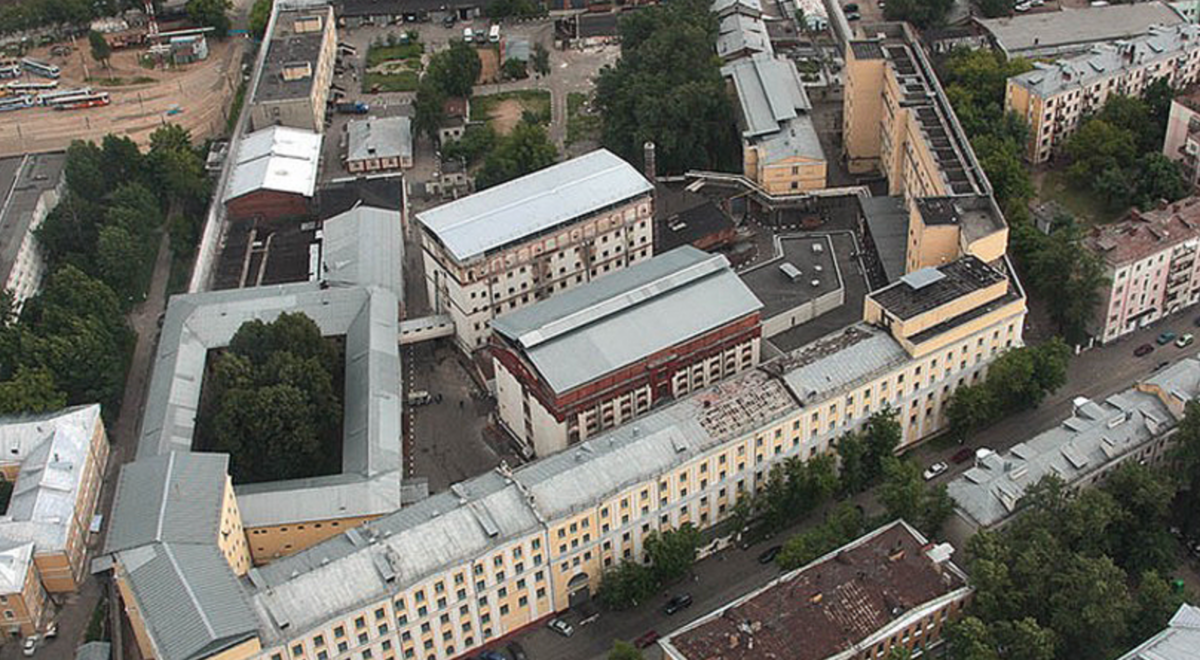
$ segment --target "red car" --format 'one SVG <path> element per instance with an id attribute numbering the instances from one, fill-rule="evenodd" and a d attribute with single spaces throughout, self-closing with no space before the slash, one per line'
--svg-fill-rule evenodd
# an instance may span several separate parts
<path id="1" fill-rule="evenodd" d="M 655 630 L 651 630 L 638 637 L 634 642 L 634 644 L 637 648 L 642 649 L 649 647 L 659 640 L 660 636 Z"/>
<path id="2" fill-rule="evenodd" d="M 975 450 L 969 447 L 963 447 L 953 455 L 951 460 L 956 464 L 960 464 L 971 459 L 975 456 Z"/>
<path id="3" fill-rule="evenodd" d="M 1141 357 L 1149 354 L 1154 351 L 1154 346 L 1148 343 L 1140 346 L 1135 349 L 1134 354 L 1137 357 Z"/>

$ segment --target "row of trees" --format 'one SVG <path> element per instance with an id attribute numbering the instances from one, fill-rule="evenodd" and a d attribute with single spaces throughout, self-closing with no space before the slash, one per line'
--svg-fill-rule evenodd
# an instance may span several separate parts
<path id="1" fill-rule="evenodd" d="M 685 576 L 695 561 L 698 549 L 702 542 L 702 536 L 695 527 L 688 523 L 674 530 L 651 532 L 644 541 L 647 564 L 628 558 L 603 574 L 598 593 L 599 602 L 612 609 L 627 609 L 647 600 L 662 586 L 670 584 Z"/>
<path id="2" fill-rule="evenodd" d="M 992 363 L 983 382 L 960 386 L 952 395 L 946 407 L 951 432 L 961 438 L 996 421 L 1005 415 L 1037 406 L 1047 394 L 1054 392 L 1066 382 L 1066 369 L 1072 353 L 1070 348 L 1058 337 L 1037 346 L 1027 346 L 1009 350 Z"/>
<path id="3" fill-rule="evenodd" d="M 189 0 L 185 6 L 189 19 L 194 23 L 201 26 L 209 26 L 215 28 L 214 35 L 221 40 L 227 36 L 231 24 L 228 13 L 232 6 L 231 0 Z"/>
<path id="4" fill-rule="evenodd" d="M 427 66 L 416 91 L 413 122 L 414 130 L 434 138 L 444 118 L 444 106 L 447 99 L 453 97 L 470 98 L 475 83 L 481 71 L 482 64 L 474 47 L 464 41 L 452 40 L 449 48 L 431 55 Z"/>
<path id="5" fill-rule="evenodd" d="M 129 0 L 33 0 L 22 0 L 22 2 L 6 3 L 0 10 L 0 33 L 7 33 L 59 25 L 79 26 L 85 24 L 96 18 L 116 13 L 127 8 L 140 7 L 140 3 Z"/>
<path id="6" fill-rule="evenodd" d="M 213 363 L 205 393 L 205 412 L 200 416 L 199 435 L 202 448 L 230 454 L 230 472 L 235 484 L 319 476 L 340 466 L 342 405 L 334 384 L 341 360 L 335 347 L 324 338 L 313 320 L 300 312 L 281 314 L 274 322 L 250 321 L 241 326 L 224 352 Z"/>
<path id="7" fill-rule="evenodd" d="M 596 106 L 602 118 L 601 144 L 640 168 L 643 157 L 643 144 L 649 141 L 656 143 L 658 168 L 665 173 L 680 173 L 689 169 L 702 169 L 732 171 L 739 168 L 739 143 L 732 103 L 720 71 L 720 63 L 713 50 L 718 24 L 706 0 L 681 0 L 649 7 L 622 17 L 619 27 L 623 55 L 614 66 L 603 68 L 596 80 Z"/>
<path id="8" fill-rule="evenodd" d="M 120 405 L 128 359 L 134 338 L 123 317 L 129 307 L 144 297 L 166 208 L 202 207 L 208 193 L 202 165 L 186 131 L 170 125 L 153 133 L 149 153 L 142 153 L 129 138 L 107 135 L 99 146 L 90 142 L 74 142 L 67 151 L 64 174 L 67 183 L 61 200 L 35 234 L 47 263 L 48 276 L 40 293 L 27 301 L 18 315 L 8 298 L 0 306 L 0 412 L 39 412 L 76 404 L 99 402 L 110 421 Z M 182 219 L 176 223 L 182 233 L 198 231 L 194 224 Z M 195 236 L 180 235 L 190 251 Z"/>

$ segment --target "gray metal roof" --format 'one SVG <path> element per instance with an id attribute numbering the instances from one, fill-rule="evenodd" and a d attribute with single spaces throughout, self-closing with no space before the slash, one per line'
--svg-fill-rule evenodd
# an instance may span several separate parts
<path id="1" fill-rule="evenodd" d="M 766 54 L 757 54 L 733 62 L 722 67 L 722 74 L 733 79 L 746 126 L 744 136 L 754 137 L 781 130 L 781 124 L 811 110 L 812 106 L 804 90 L 795 67 L 789 61 Z"/>
<path id="2" fill-rule="evenodd" d="M 909 356 L 902 346 L 889 334 L 864 325 L 857 325 L 799 349 L 788 356 L 783 362 L 788 369 L 783 377 L 792 393 L 804 403 L 821 401 L 838 392 L 862 385 L 908 361 Z"/>
<path id="3" fill-rule="evenodd" d="M 163 660 L 190 660 L 206 657 L 255 636 L 258 630 L 257 621 L 236 578 L 215 544 L 201 545 L 156 543 L 121 552 L 120 559 L 159 657 Z"/>
<path id="4" fill-rule="evenodd" d="M 1144 35 L 1153 25 L 1170 26 L 1185 22 L 1182 17 L 1167 5 L 1160 2 L 1146 2 L 1135 4 L 1113 4 L 1106 6 L 1019 14 L 1009 17 L 976 19 L 979 25 L 990 33 L 999 47 L 1008 57 L 1059 52 L 1069 49 L 1085 49 L 1091 44 Z"/>
<path id="5" fill-rule="evenodd" d="M 28 577 L 30 565 L 33 561 L 34 543 L 30 541 L 21 541 L 0 537 L 0 594 L 20 593 L 25 587 Z"/>
<path id="6" fill-rule="evenodd" d="M 860 197 L 859 202 L 885 277 L 890 284 L 904 275 L 905 271 L 909 215 L 902 197 Z"/>
<path id="7" fill-rule="evenodd" d="M 465 262 L 489 252 L 555 229 L 578 218 L 652 192 L 653 186 L 639 171 L 606 149 L 600 149 L 418 214 L 415 219 L 434 236 L 457 261 Z"/>
<path id="8" fill-rule="evenodd" d="M 76 648 L 75 660 L 111 660 L 111 644 L 107 642 L 94 641 L 85 643 Z"/>
<path id="9" fill-rule="evenodd" d="M 0 287 L 7 280 L 36 214 L 49 212 L 58 201 L 57 191 L 63 182 L 63 170 L 66 158 L 63 152 L 41 154 L 32 154 L 0 160 Z"/>
<path id="10" fill-rule="evenodd" d="M 1082 399 L 1076 401 L 1074 413 L 1060 425 L 1017 444 L 1006 454 L 994 454 L 950 483 L 948 489 L 961 514 L 981 527 L 990 527 L 1003 521 L 1015 512 L 1024 491 L 1047 475 L 1053 474 L 1072 484 L 1123 459 L 1173 428 L 1176 421 L 1169 408 L 1158 396 L 1140 390 L 1135 386 L 1099 402 Z M 1169 393 L 1174 392 L 1191 399 L 1200 393 L 1200 359 L 1187 358 L 1164 370 L 1148 381 Z"/>
<path id="11" fill-rule="evenodd" d="M 1167 627 L 1134 649 L 1122 656 L 1117 660 L 1196 660 L 1200 646 L 1200 608 L 1186 603 L 1181 605 L 1168 623 Z"/>
<path id="12" fill-rule="evenodd" d="M 720 19 L 716 47 L 718 55 L 724 59 L 748 52 L 763 53 L 770 55 L 774 53 L 766 27 L 761 18 L 739 13 L 731 13 Z"/>
<path id="13" fill-rule="evenodd" d="M 280 126 L 273 126 L 247 135 L 240 143 L 225 197 L 225 202 L 259 190 L 270 190 L 312 197 L 315 187 L 321 148 L 322 136 L 315 132 Z"/>
<path id="14" fill-rule="evenodd" d="M 413 158 L 413 138 L 410 118 L 402 116 L 380 118 L 372 117 L 362 120 L 349 121 L 347 129 L 348 137 L 347 161 L 353 161 L 377 158 Z"/>
<path id="15" fill-rule="evenodd" d="M 164 455 L 141 459 L 122 466 L 105 542 L 104 554 L 108 554 L 158 542 L 201 544 L 215 543 L 218 538 L 229 456 L 215 453 L 186 453 L 173 451 Z"/>
<path id="16" fill-rule="evenodd" d="M 399 212 L 364 206 L 360 206 L 324 221 L 322 228 L 322 277 L 327 281 L 342 284 L 380 287 L 393 293 L 399 301 L 403 299 L 403 286 L 402 269 L 404 247 L 400 232 L 401 216 Z"/>
<path id="17" fill-rule="evenodd" d="M 746 316 L 762 308 L 762 304 L 733 271 L 724 256 L 709 254 L 687 245 L 493 320 L 492 328 L 519 347 L 555 392 L 563 393 L 668 348 Z"/>
<path id="18" fill-rule="evenodd" d="M 82 478 L 89 468 L 91 442 L 100 420 L 100 405 L 94 404 L 70 408 L 34 418 L 11 418 L 9 423 L 0 420 L 0 437 L 10 433 L 27 438 L 31 433 L 39 433 L 42 437 L 22 460 L 7 509 L 0 521 L 0 537 L 9 541 L 27 541 L 35 543 L 37 553 L 61 552 L 66 548 Z"/>
<path id="19" fill-rule="evenodd" d="M 1181 24 L 1165 28 L 1153 27 L 1146 36 L 1121 42 L 1093 46 L 1089 53 L 1051 63 L 1035 63 L 1035 69 L 1014 77 L 1010 80 L 1042 96 L 1051 96 L 1068 90 L 1086 88 L 1098 81 L 1117 75 L 1128 69 L 1175 57 L 1182 51 L 1194 49 L 1200 37 L 1200 25 Z"/>

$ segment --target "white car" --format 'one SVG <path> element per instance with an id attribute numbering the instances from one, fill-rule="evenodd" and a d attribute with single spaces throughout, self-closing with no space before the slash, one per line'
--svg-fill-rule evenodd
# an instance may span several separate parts
<path id="1" fill-rule="evenodd" d="M 570 624 L 563 620 L 558 618 L 554 618 L 548 623 L 548 627 L 554 631 L 565 637 L 569 637 L 573 635 L 574 629 Z"/>
<path id="2" fill-rule="evenodd" d="M 1026 12 L 1030 10 L 1032 6 L 1030 2 L 1022 2 L 1015 5 L 1014 10 L 1018 12 Z"/>
<path id="3" fill-rule="evenodd" d="M 948 470 L 948 464 L 944 462 L 937 462 L 924 471 L 923 476 L 926 481 L 931 480 L 942 474 Z"/>
<path id="4" fill-rule="evenodd" d="M 34 655 L 37 648 L 37 644 L 39 639 L 37 635 L 30 635 L 32 636 L 25 637 L 22 646 L 22 652 L 24 656 L 31 657 Z"/>

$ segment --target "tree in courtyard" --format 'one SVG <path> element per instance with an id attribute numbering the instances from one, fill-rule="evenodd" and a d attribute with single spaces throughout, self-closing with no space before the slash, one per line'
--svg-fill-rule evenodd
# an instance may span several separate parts
<path id="1" fill-rule="evenodd" d="M 554 163 L 557 156 L 557 149 L 541 126 L 522 121 L 515 126 L 509 134 L 501 139 L 495 148 L 487 156 L 482 167 L 476 176 L 476 188 L 483 189 L 505 182 L 544 168 Z"/>
<path id="2" fill-rule="evenodd" d="M 222 39 L 227 36 L 230 25 L 230 20 L 227 13 L 232 7 L 232 0 L 187 0 L 186 9 L 189 19 L 195 23 L 204 26 L 212 26 L 216 37 Z"/>
<path id="3" fill-rule="evenodd" d="M 424 134 L 432 139 L 436 137 L 444 117 L 444 107 L 446 99 L 446 93 L 433 81 L 427 77 L 422 79 L 418 85 L 413 105 L 414 113 L 412 122 L 414 132 L 418 134 Z"/>
<path id="4" fill-rule="evenodd" d="M 942 23 L 953 4 L 953 0 L 890 0 L 884 8 L 885 18 L 890 21 L 907 21 L 921 28 L 929 28 Z"/>
<path id="5" fill-rule="evenodd" d="M 702 540 L 700 532 L 689 522 L 676 529 L 662 532 L 654 531 L 645 539 L 644 546 L 655 575 L 660 582 L 669 583 L 683 577 L 695 562 L 697 551 Z"/>
<path id="6" fill-rule="evenodd" d="M 538 75 L 549 75 L 551 72 L 550 59 L 550 51 L 540 42 L 534 42 L 530 63 L 533 69 Z"/>
<path id="7" fill-rule="evenodd" d="M 454 97 L 469 97 L 482 69 L 482 64 L 476 49 L 465 41 L 453 40 L 448 49 L 435 53 L 430 57 L 425 76 L 445 94 Z"/>
<path id="8" fill-rule="evenodd" d="M 520 80 L 528 77 L 527 63 L 521 59 L 511 58 L 504 62 L 502 66 L 502 73 L 505 79 L 512 80 Z"/>
<path id="9" fill-rule="evenodd" d="M 88 38 L 91 54 L 93 60 L 108 67 L 111 50 L 110 46 L 102 34 L 94 30 L 88 31 Z"/>
<path id="10" fill-rule="evenodd" d="M 615 640 L 607 656 L 607 660 L 642 660 L 644 656 L 641 651 L 631 644 L 621 640 Z"/>
<path id="11" fill-rule="evenodd" d="M 66 406 L 66 396 L 55 386 L 53 374 L 46 368 L 35 368 L 22 366 L 18 368 L 14 377 L 10 380 L 0 382 L 0 414 L 7 415 L 48 412 L 60 409 Z"/>

